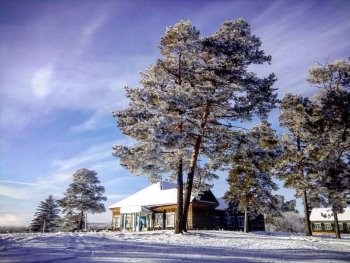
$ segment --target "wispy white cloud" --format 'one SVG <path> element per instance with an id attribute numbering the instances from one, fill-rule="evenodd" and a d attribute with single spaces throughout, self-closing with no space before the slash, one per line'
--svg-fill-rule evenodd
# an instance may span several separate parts
<path id="1" fill-rule="evenodd" d="M 91 40 L 95 32 L 102 26 L 105 21 L 107 17 L 105 13 L 99 15 L 95 18 L 86 26 L 82 29 L 81 38 L 82 43 L 86 44 L 87 43 Z"/>
<path id="2" fill-rule="evenodd" d="M 37 71 L 35 73 L 32 80 L 32 89 L 34 93 L 37 97 L 46 97 L 50 92 L 50 85 L 52 81 L 53 73 L 53 66 L 48 66 L 41 68 Z"/>
<path id="3" fill-rule="evenodd" d="M 88 119 L 81 123 L 75 125 L 70 128 L 70 131 L 74 133 L 78 133 L 88 131 L 100 129 L 110 125 L 111 123 L 112 122 L 104 123 L 103 124 L 103 119 L 108 116 L 110 117 L 112 116 L 110 112 L 105 108 L 103 108 L 95 111 Z"/>
<path id="4" fill-rule="evenodd" d="M 43 177 L 45 178 L 38 178 L 36 183 L 40 185 L 58 185 L 60 186 L 68 182 L 72 179 L 72 174 L 78 169 L 82 168 L 86 168 L 97 172 L 102 175 L 106 174 L 108 175 L 115 172 L 123 170 L 118 161 L 112 154 L 112 147 L 117 144 L 130 145 L 133 141 L 129 139 L 122 139 L 124 140 L 109 141 L 98 144 L 93 145 L 69 158 L 61 159 L 56 159 L 52 161 L 53 172 L 48 176 Z"/>
<path id="5" fill-rule="evenodd" d="M 79 153 L 74 155 L 74 157 L 66 159 L 56 160 L 53 161 L 53 165 L 59 170 L 69 170 L 84 166 L 88 164 L 90 166 L 94 164 L 103 160 L 110 159 L 111 155 L 111 150 L 115 143 L 111 141 L 110 141 L 99 144 L 95 145 L 94 145 Z"/>
<path id="6" fill-rule="evenodd" d="M 102 127 L 98 125 L 98 122 L 101 117 L 101 113 L 97 111 L 88 119 L 82 123 L 76 125 L 70 128 L 71 131 L 75 133 L 83 132 L 95 129 L 101 128 Z"/>
<path id="7" fill-rule="evenodd" d="M 31 197 L 32 189 L 17 187 L 0 186 L 0 196 L 8 197 L 8 198 L 21 200 L 25 200 Z"/>
<path id="8" fill-rule="evenodd" d="M 105 184 L 108 188 L 110 186 L 113 188 L 117 186 L 121 186 L 124 184 L 130 184 L 132 185 L 134 181 L 140 180 L 140 177 L 134 176 L 136 175 L 132 175 L 126 174 L 128 175 L 121 175 L 113 177 L 106 181 Z M 124 171 L 126 171 L 125 168 Z M 122 167 L 121 169 L 123 169 Z"/>
<path id="9" fill-rule="evenodd" d="M 294 6 L 288 6 L 277 0 L 256 17 L 252 22 L 252 32 L 262 39 L 263 43 L 262 47 L 268 55 L 272 55 L 272 62 L 271 66 L 256 67 L 260 73 L 266 74 L 272 71 L 277 75 L 278 80 L 275 85 L 279 90 L 280 97 L 289 92 L 297 93 L 310 96 L 316 92 L 316 89 L 310 86 L 306 81 L 309 67 L 316 62 L 325 62 L 326 59 L 332 60 L 345 56 L 350 47 L 347 34 L 350 30 L 350 24 L 345 20 L 336 16 L 331 19 L 325 19 L 325 23 L 320 23 L 319 17 L 329 15 L 326 9 L 314 11 L 314 3 L 310 2 L 304 2 Z M 314 19 L 308 17 L 313 13 Z"/>
<path id="10" fill-rule="evenodd" d="M 48 188 L 59 189 L 58 187 L 50 185 L 47 185 L 35 183 L 22 182 L 18 181 L 4 180 L 0 180 L 0 183 L 10 184 L 21 185 L 29 186 L 33 186 L 41 188 Z"/>

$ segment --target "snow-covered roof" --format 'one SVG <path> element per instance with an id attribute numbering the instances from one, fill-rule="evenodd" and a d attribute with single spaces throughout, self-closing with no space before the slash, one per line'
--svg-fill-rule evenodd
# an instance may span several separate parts
<path id="1" fill-rule="evenodd" d="M 328 221 L 333 222 L 334 218 L 333 217 L 333 213 L 331 209 L 332 208 L 313 208 L 310 217 L 310 221 Z M 338 221 L 350 221 L 350 207 L 345 207 L 343 213 L 338 213 Z"/>
<path id="2" fill-rule="evenodd" d="M 149 186 L 135 193 L 124 199 L 123 199 L 112 205 L 108 208 L 126 207 L 137 206 L 155 206 L 160 205 L 175 204 L 177 201 L 177 191 L 176 184 L 171 183 L 163 181 Z"/>
<path id="3" fill-rule="evenodd" d="M 216 209 L 217 210 L 226 210 L 228 208 L 228 204 L 226 202 L 223 198 L 216 198 L 219 204 L 218 208 L 217 206 Z"/>
<path id="4" fill-rule="evenodd" d="M 120 208 L 124 211 L 129 210 L 139 210 L 143 207 L 147 207 L 167 205 L 176 204 L 177 202 L 177 185 L 173 183 L 164 181 L 151 185 L 133 194 L 126 198 L 121 200 L 114 204 L 109 207 L 109 209 L 116 208 Z M 191 195 L 191 203 L 195 197 Z M 197 196 L 196 201 L 202 201 Z M 217 199 L 210 193 L 215 201 Z M 204 193 L 202 197 L 206 198 Z M 210 202 L 216 202 L 214 201 L 209 201 Z M 203 201 L 207 201 L 209 200 L 205 200 Z"/>

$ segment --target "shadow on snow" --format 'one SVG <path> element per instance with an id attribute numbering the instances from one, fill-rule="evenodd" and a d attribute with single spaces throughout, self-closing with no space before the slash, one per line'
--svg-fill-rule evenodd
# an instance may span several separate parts
<path id="1" fill-rule="evenodd" d="M 0 244 L 0 262 L 177 262 L 181 261 L 188 262 L 241 262 L 245 263 L 252 262 L 281 262 L 285 261 L 300 262 L 349 262 L 350 258 L 349 253 L 323 250 L 303 249 L 247 249 L 231 248 L 199 247 L 165 244 L 158 244 L 146 242 L 123 240 L 116 240 L 101 236 L 66 235 L 68 236 L 57 235 L 52 236 L 33 238 L 18 240 L 3 239 Z"/>

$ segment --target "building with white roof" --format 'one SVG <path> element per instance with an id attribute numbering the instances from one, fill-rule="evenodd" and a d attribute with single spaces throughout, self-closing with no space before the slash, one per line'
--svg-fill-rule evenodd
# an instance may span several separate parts
<path id="1" fill-rule="evenodd" d="M 312 226 L 312 230 L 315 232 L 334 232 L 335 230 L 334 220 L 334 216 L 333 212 L 331 208 L 313 208 L 310 217 L 310 221 Z M 350 207 L 345 207 L 343 213 L 338 213 L 337 216 L 338 216 L 339 230 L 344 233 L 350 233 Z"/>
<path id="2" fill-rule="evenodd" d="M 177 209 L 177 190 L 176 185 L 168 182 L 162 182 L 153 184 L 114 204 L 109 207 L 112 213 L 112 225 L 114 230 L 129 231 L 140 231 L 158 229 L 172 229 L 175 225 L 175 216 Z M 215 228 L 215 209 L 219 204 L 217 200 L 210 190 L 197 197 L 192 197 L 187 220 L 188 229 L 208 229 Z"/>

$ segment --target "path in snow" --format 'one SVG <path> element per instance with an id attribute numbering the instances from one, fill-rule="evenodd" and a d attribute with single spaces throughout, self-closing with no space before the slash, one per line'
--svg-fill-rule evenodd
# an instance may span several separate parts
<path id="1" fill-rule="evenodd" d="M 176 235 L 169 231 L 158 231 L 154 232 L 134 233 L 66 233 L 44 234 L 14 234 L 0 235 L 0 262 L 176 262 L 180 261 L 191 262 L 350 262 L 350 239 L 335 240 L 329 237 L 307 237 L 291 235 L 271 236 L 264 233 L 258 233 L 246 234 L 238 232 L 218 231 L 193 231 L 188 234 Z"/>

